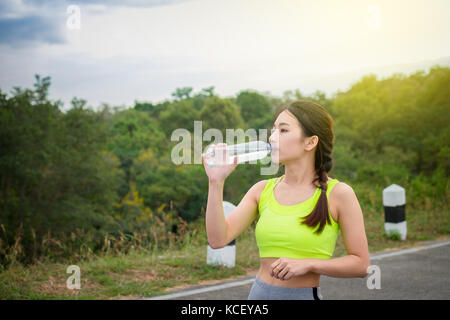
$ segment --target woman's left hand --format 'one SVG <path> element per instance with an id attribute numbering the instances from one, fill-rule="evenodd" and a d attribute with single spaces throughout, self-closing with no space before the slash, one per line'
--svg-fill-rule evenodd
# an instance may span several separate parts
<path id="1" fill-rule="evenodd" d="M 311 271 L 311 259 L 300 259 L 284 258 L 280 258 L 274 262 L 271 266 L 272 267 L 271 274 L 272 277 L 282 280 L 288 280 L 294 276 L 298 276 L 303 275 Z"/>

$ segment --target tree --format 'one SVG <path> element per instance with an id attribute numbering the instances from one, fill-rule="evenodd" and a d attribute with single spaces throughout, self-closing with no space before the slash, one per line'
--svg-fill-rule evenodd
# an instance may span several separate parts
<path id="1" fill-rule="evenodd" d="M 148 102 L 141 102 L 135 101 L 135 104 L 134 109 L 140 111 L 147 111 L 151 113 L 155 110 L 155 106 L 152 103 Z"/>
<path id="2" fill-rule="evenodd" d="M 209 97 L 214 96 L 214 88 L 216 87 L 212 86 L 211 87 L 203 88 L 202 91 L 206 93 Z"/>
<path id="3" fill-rule="evenodd" d="M 346 92 L 339 93 L 333 101 L 333 110 L 335 114 L 335 122 L 340 124 L 336 127 L 336 136 L 338 140 L 344 129 L 346 143 L 360 161 L 360 171 L 367 174 L 378 175 L 379 182 L 390 175 L 388 166 L 397 167 L 398 171 L 409 172 L 413 175 L 423 173 L 430 177 L 438 168 L 448 168 L 448 141 L 450 141 L 450 131 L 447 125 L 450 121 L 450 116 L 448 111 L 450 107 L 450 97 L 447 89 L 450 85 L 450 68 L 437 67 L 431 69 L 429 73 L 420 72 L 407 76 L 400 74 L 395 74 L 390 77 L 380 80 L 374 75 L 366 75 Z M 384 167 L 378 164 L 383 163 Z"/>
<path id="4" fill-rule="evenodd" d="M 238 95 L 236 100 L 236 104 L 240 107 L 242 117 L 247 124 L 251 127 L 258 123 L 258 127 L 260 124 L 260 119 L 268 119 L 267 114 L 271 115 L 272 111 L 271 105 L 267 99 L 262 95 L 256 92 L 246 91 L 241 91 Z"/>
<path id="5" fill-rule="evenodd" d="M 120 159 L 120 168 L 126 173 L 126 181 L 130 181 L 130 170 L 133 160 L 139 156 L 141 150 L 151 148 L 157 153 L 164 152 L 167 140 L 163 132 L 160 131 L 156 120 L 146 113 L 141 112 L 133 109 L 129 109 L 116 113 L 110 123 L 111 134 L 107 143 L 107 150 L 111 152 Z M 125 189 L 121 189 L 120 196 L 124 196 L 129 191 L 127 185 Z"/>
<path id="6" fill-rule="evenodd" d="M 170 139 L 172 132 L 178 128 L 183 128 L 193 132 L 194 128 L 194 121 L 199 119 L 199 111 L 196 110 L 193 105 L 193 99 L 183 100 L 171 104 L 165 111 L 160 114 L 160 126 L 163 131 L 168 139 Z"/>
<path id="7" fill-rule="evenodd" d="M 22 250 L 18 255 L 17 260 L 28 263 L 40 255 L 45 254 L 43 238 L 50 231 L 55 239 L 60 239 L 76 228 L 91 231 L 100 237 L 102 232 L 114 229 L 115 224 L 111 216 L 113 204 L 117 199 L 116 189 L 121 174 L 116 170 L 118 163 L 107 153 L 103 152 L 108 134 L 107 127 L 102 115 L 83 108 L 85 101 L 76 98 L 72 99 L 72 109 L 63 114 L 59 109 L 59 102 L 48 101 L 48 90 L 51 78 L 46 77 L 41 82 L 40 77 L 36 77 L 35 90 L 15 88 L 13 97 L 8 97 L 0 92 L 0 145 L 2 149 L 0 162 L 1 190 L 0 223 L 4 228 L 0 235 L 3 246 L 8 248 L 15 243 L 18 234 L 21 239 Z M 5 252 L 0 252 L 0 262 L 5 262 Z M 63 255 L 64 246 L 60 251 Z"/>
<path id="8" fill-rule="evenodd" d="M 222 99 L 218 97 L 214 96 L 207 99 L 204 106 L 200 112 L 199 118 L 204 122 L 202 127 L 203 131 L 207 130 L 209 128 L 215 128 L 221 131 L 224 138 L 225 138 L 225 129 L 235 129 L 244 127 L 244 123 L 242 118 L 239 112 L 239 108 L 228 99 Z"/>
<path id="9" fill-rule="evenodd" d="M 184 87 L 182 88 L 176 88 L 175 92 L 172 93 L 172 96 L 178 99 L 182 99 L 184 98 L 188 99 L 189 98 L 191 93 L 193 89 L 192 87 Z"/>

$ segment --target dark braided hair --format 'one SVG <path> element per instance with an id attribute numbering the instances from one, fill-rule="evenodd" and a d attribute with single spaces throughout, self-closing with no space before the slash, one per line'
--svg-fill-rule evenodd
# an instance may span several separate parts
<path id="1" fill-rule="evenodd" d="M 330 172 L 333 166 L 333 160 L 331 156 L 334 142 L 334 136 L 332 128 L 333 124 L 332 117 L 324 107 L 312 101 L 306 100 L 297 100 L 286 105 L 277 110 L 273 119 L 272 124 L 275 122 L 279 114 L 285 110 L 290 111 L 297 119 L 303 131 L 304 137 L 310 137 L 314 135 L 318 136 L 319 140 L 315 153 L 315 169 L 317 176 L 312 182 L 317 186 L 321 188 L 321 193 L 314 209 L 308 216 L 304 217 L 302 223 L 314 228 L 318 225 L 318 229 L 314 232 L 319 235 L 327 223 L 332 224 L 328 212 L 328 203 L 326 193 L 328 186 L 328 172 Z"/>

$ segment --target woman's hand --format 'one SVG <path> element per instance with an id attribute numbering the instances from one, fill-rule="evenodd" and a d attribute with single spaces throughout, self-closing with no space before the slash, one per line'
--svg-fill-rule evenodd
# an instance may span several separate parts
<path id="1" fill-rule="evenodd" d="M 212 158 L 218 161 L 223 161 L 223 163 L 227 163 L 229 158 L 228 153 L 226 152 L 216 152 L 213 158 L 212 156 L 206 154 L 202 154 L 202 160 L 205 170 L 210 182 L 223 182 L 226 178 L 235 168 L 238 164 L 237 161 L 237 157 L 234 157 L 234 161 L 232 164 L 222 164 L 211 166 L 209 166 L 205 159 Z M 223 143 L 215 145 L 213 143 L 211 146 L 212 148 L 226 146 L 226 143 Z"/>
<path id="2" fill-rule="evenodd" d="M 288 280 L 293 277 L 303 275 L 307 273 L 311 272 L 312 260 L 310 259 L 300 259 L 284 258 L 280 258 L 271 264 L 272 269 L 271 272 L 271 276 L 278 279 L 283 280 Z"/>

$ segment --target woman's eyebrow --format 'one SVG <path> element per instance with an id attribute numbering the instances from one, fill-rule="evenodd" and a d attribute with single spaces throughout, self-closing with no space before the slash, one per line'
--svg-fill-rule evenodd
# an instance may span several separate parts
<path id="1" fill-rule="evenodd" d="M 279 124 L 279 126 L 283 125 L 287 125 L 290 126 L 288 125 L 290 124 L 286 123 L 283 122 Z M 272 127 L 272 128 L 276 126 L 276 125 L 275 123 Z"/>

